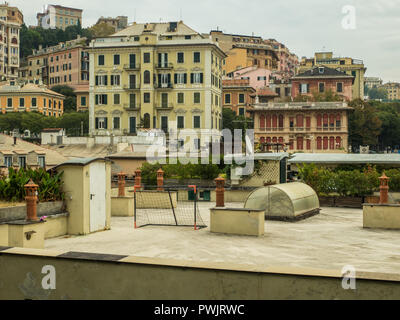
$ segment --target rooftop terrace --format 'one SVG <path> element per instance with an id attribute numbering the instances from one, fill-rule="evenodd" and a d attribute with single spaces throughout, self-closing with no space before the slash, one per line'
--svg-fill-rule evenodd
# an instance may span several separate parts
<path id="1" fill-rule="evenodd" d="M 363 229 L 362 209 L 323 208 L 321 214 L 300 222 L 292 223 L 272 221 L 266 221 L 265 235 L 260 238 L 217 234 L 210 233 L 209 228 L 196 231 L 190 228 L 172 227 L 149 227 L 133 229 L 133 218 L 112 218 L 111 230 L 82 237 L 64 237 L 46 240 L 45 249 L 128 255 L 141 257 L 171 259 L 199 262 L 255 265 L 265 267 L 276 266 L 314 268 L 321 269 L 340 270 L 347 265 L 352 265 L 359 271 L 398 273 L 400 265 L 400 233 L 395 231 Z M 209 224 L 209 209 L 214 203 L 201 203 L 199 205 L 203 220 Z M 241 203 L 229 203 L 227 207 L 241 207 Z"/>

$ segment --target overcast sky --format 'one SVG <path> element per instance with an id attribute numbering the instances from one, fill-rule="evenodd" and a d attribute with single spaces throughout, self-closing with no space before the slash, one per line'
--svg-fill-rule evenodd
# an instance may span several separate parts
<path id="1" fill-rule="evenodd" d="M 36 25 L 36 13 L 41 11 L 45 4 L 56 4 L 83 9 L 83 26 L 87 27 L 95 23 L 100 16 L 110 16 L 127 15 L 130 22 L 150 22 L 182 20 L 198 32 L 205 33 L 217 28 L 227 33 L 257 35 L 266 38 L 273 38 L 283 43 L 300 58 L 303 56 L 312 57 L 315 51 L 327 50 L 333 51 L 335 56 L 346 56 L 363 60 L 367 70 L 367 76 L 379 76 L 385 81 L 400 81 L 400 0 L 274 0 L 166 0 L 12 0 L 8 0 L 10 4 L 18 7 L 22 10 L 26 25 Z M 344 29 L 341 22 L 347 15 L 342 12 L 343 7 L 351 5 L 355 8 L 355 29 Z"/>

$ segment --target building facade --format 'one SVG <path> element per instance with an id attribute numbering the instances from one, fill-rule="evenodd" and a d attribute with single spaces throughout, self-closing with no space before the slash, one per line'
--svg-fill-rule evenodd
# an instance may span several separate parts
<path id="1" fill-rule="evenodd" d="M 400 83 L 393 82 L 389 82 L 385 84 L 380 87 L 384 89 L 387 91 L 387 99 L 390 100 L 400 100 Z"/>
<path id="2" fill-rule="evenodd" d="M 27 68 L 24 72 L 25 78 L 22 78 L 27 82 L 37 84 L 42 84 L 46 85 L 50 88 L 57 85 L 66 85 L 74 89 L 77 96 L 77 111 L 88 110 L 89 88 L 89 56 L 86 45 L 87 39 L 78 37 L 77 39 L 61 43 L 56 46 L 45 48 L 40 47 L 38 50 L 34 50 L 33 54 L 27 57 Z"/>
<path id="3" fill-rule="evenodd" d="M 383 84 L 383 80 L 381 78 L 377 77 L 365 77 L 364 80 L 364 86 L 370 89 L 379 87 Z"/>
<path id="4" fill-rule="evenodd" d="M 293 53 L 283 44 L 273 39 L 265 40 L 258 36 L 254 36 L 230 34 L 224 33 L 218 30 L 212 30 L 209 35 L 213 41 L 217 42 L 221 48 L 228 56 L 224 64 L 223 71 L 225 75 L 236 78 L 236 73 L 243 69 L 256 68 L 262 68 L 274 73 L 276 77 L 282 78 L 287 80 L 291 77 L 295 75 L 299 64 L 298 57 Z"/>
<path id="5" fill-rule="evenodd" d="M 352 110 L 345 102 L 327 102 L 305 103 L 271 103 L 256 103 L 254 107 L 254 115 L 255 143 L 258 143 L 262 151 L 287 151 L 291 153 L 297 152 L 320 153 L 327 152 L 329 153 L 348 152 L 348 112 Z"/>
<path id="6" fill-rule="evenodd" d="M 107 38 L 95 39 L 90 45 L 90 93 L 89 97 L 90 131 L 92 135 L 112 134 L 117 135 L 136 135 L 139 129 L 158 129 L 168 133 L 172 130 L 193 129 L 197 131 L 208 129 L 213 140 L 219 140 L 222 123 L 222 61 L 226 57 L 222 50 L 208 38 L 204 37 L 181 22 L 135 24 Z M 205 141 L 195 141 L 196 146 Z"/>
<path id="7" fill-rule="evenodd" d="M 303 58 L 300 63 L 299 69 L 299 73 L 302 73 L 315 67 L 320 66 L 324 66 L 344 72 L 349 75 L 354 76 L 354 81 L 352 87 L 352 99 L 364 99 L 364 76 L 367 69 L 366 69 L 362 60 L 355 59 L 347 57 L 333 57 L 333 52 L 317 52 L 313 58 Z"/>
<path id="8" fill-rule="evenodd" d="M 268 86 L 269 83 L 271 78 L 272 71 L 264 68 L 253 67 L 252 65 L 252 67 L 248 67 L 241 69 L 238 70 L 233 73 L 233 79 L 245 79 L 249 80 L 249 84 L 255 89 L 263 88 L 264 87 Z"/>
<path id="9" fill-rule="evenodd" d="M 250 116 L 254 104 L 255 94 L 256 90 L 250 85 L 250 81 L 247 79 L 228 79 L 222 81 L 223 93 L 223 108 L 229 108 L 233 111 L 239 116 Z"/>
<path id="10" fill-rule="evenodd" d="M 306 96 L 311 97 L 320 94 L 326 93 L 330 91 L 332 94 L 337 95 L 348 101 L 352 100 L 352 95 L 353 91 L 352 89 L 354 77 L 338 70 L 323 66 L 319 66 L 306 71 L 291 78 L 292 90 L 292 98 L 295 98 L 299 96 Z"/>
<path id="11" fill-rule="evenodd" d="M 11 7 L 6 3 L 0 5 L 0 78 L 3 80 L 17 79 L 18 75 L 18 71 L 20 64 L 20 28 L 23 23 L 23 16 L 20 10 L 15 7 Z"/>
<path id="12" fill-rule="evenodd" d="M 64 104 L 64 96 L 48 89 L 46 87 L 28 83 L 24 86 L 4 84 L 0 88 L 0 104 L 2 113 L 15 112 L 31 112 L 35 111 L 47 116 L 59 117 L 63 114 Z"/>
<path id="13" fill-rule="evenodd" d="M 121 31 L 121 30 L 125 29 L 128 25 L 128 17 L 126 16 L 119 16 L 115 18 L 109 17 L 103 17 L 103 16 L 99 18 L 96 24 L 96 25 L 105 23 L 106 24 L 114 28 L 115 32 Z"/>
<path id="14" fill-rule="evenodd" d="M 82 25 L 82 14 L 83 10 L 74 8 L 66 7 L 58 5 L 46 5 L 42 13 L 37 13 L 37 25 L 45 29 L 53 29 L 58 28 L 64 30 L 70 26 L 78 25 L 78 24 Z"/>

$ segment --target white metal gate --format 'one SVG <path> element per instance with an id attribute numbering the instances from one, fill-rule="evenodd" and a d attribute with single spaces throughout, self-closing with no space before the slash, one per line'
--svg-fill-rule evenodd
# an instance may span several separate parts
<path id="1" fill-rule="evenodd" d="M 106 168 L 105 163 L 99 162 L 94 163 L 90 164 L 89 170 L 90 178 L 90 232 L 94 232 L 104 230 L 106 225 Z"/>

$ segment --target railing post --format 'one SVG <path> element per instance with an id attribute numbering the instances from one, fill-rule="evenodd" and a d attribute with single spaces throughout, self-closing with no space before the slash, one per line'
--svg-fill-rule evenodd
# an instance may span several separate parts
<path id="1" fill-rule="evenodd" d="M 215 179 L 216 185 L 216 207 L 225 207 L 224 198 L 224 194 L 225 190 L 224 187 L 225 183 L 225 179 L 221 177 L 217 177 L 219 178 Z"/>
<path id="2" fill-rule="evenodd" d="M 26 196 L 25 195 L 26 205 L 26 220 L 29 221 L 38 221 L 37 214 L 37 195 L 38 185 L 34 184 L 31 178 L 28 184 L 24 185 Z"/>

